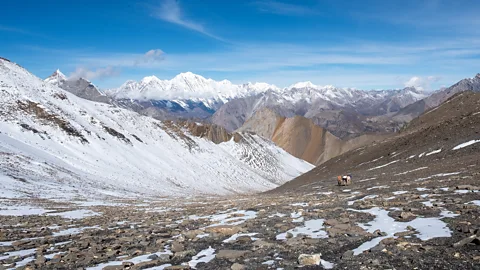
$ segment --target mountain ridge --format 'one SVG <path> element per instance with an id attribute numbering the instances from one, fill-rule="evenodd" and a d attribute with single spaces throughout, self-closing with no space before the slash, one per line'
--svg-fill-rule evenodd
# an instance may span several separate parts
<path id="1" fill-rule="evenodd" d="M 2 190 L 16 194 L 27 191 L 40 196 L 74 196 L 78 194 L 101 196 L 108 192 L 113 196 L 151 194 L 159 196 L 170 196 L 249 193 L 269 189 L 314 167 L 290 155 L 272 143 L 253 134 L 240 134 L 236 143 L 233 138 L 215 143 L 209 138 L 198 137 L 181 125 L 163 122 L 108 104 L 89 101 L 38 78 L 17 64 L 0 60 L 0 174 L 29 180 L 10 186 L 2 186 Z"/>

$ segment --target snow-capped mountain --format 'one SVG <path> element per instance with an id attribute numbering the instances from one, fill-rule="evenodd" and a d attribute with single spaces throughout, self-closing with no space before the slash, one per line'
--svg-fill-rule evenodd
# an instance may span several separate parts
<path id="1" fill-rule="evenodd" d="M 184 128 L 171 122 L 167 123 L 107 104 L 89 101 L 76 96 L 36 77 L 21 67 L 11 62 L 0 60 L 0 176 L 0 190 L 13 196 L 20 195 L 47 197 L 82 195 L 86 196 L 134 194 L 174 195 L 197 194 L 228 194 L 263 191 L 275 187 L 312 168 L 312 165 L 290 155 L 270 142 L 258 136 L 249 134 L 238 134 L 229 141 L 217 144 L 207 139 L 194 136 Z"/>
<path id="2" fill-rule="evenodd" d="M 45 79 L 45 82 L 50 84 L 58 86 L 60 83 L 67 80 L 67 78 L 58 68 L 54 73 Z"/>
<path id="3" fill-rule="evenodd" d="M 153 100 L 187 100 L 202 101 L 207 104 L 217 102 L 221 102 L 225 103 L 229 100 L 234 98 L 257 94 L 269 90 L 274 90 L 278 89 L 276 86 L 263 83 L 251 83 L 240 85 L 236 85 L 227 80 L 217 81 L 211 79 L 207 79 L 199 75 L 188 72 L 179 74 L 170 80 L 161 80 L 155 76 L 150 76 L 143 78 L 140 82 L 128 81 L 117 89 L 109 90 L 108 94 L 118 99 Z"/>
<path id="4" fill-rule="evenodd" d="M 264 83 L 252 83 L 236 85 L 227 80 L 217 81 L 194 74 L 189 72 L 179 74 L 170 80 L 162 80 L 154 76 L 148 76 L 139 81 L 128 81 L 116 89 L 110 89 L 105 92 L 111 97 L 118 106 L 136 111 L 140 113 L 160 119 L 204 119 L 209 117 L 219 108 L 230 100 L 237 98 L 255 95 L 270 90 L 279 90 L 276 86 Z"/>
<path id="5" fill-rule="evenodd" d="M 324 86 L 317 86 L 310 82 L 300 82 L 279 91 L 267 91 L 252 97 L 240 98 L 232 100 L 218 109 L 212 117 L 212 122 L 226 128 L 231 131 L 237 129 L 256 112 L 266 107 L 285 117 L 291 117 L 298 115 L 313 119 L 315 123 L 327 129 L 337 136 L 342 137 L 358 134 L 368 131 L 393 131 L 397 126 L 389 127 L 388 130 L 367 119 L 372 116 L 385 115 L 395 112 L 408 105 L 427 96 L 413 87 L 395 90 L 367 91 L 349 88 L 338 88 L 330 85 Z"/>
<path id="6" fill-rule="evenodd" d="M 111 99 L 103 93 L 93 84 L 89 81 L 83 78 L 67 78 L 61 71 L 57 69 L 54 73 L 45 79 L 45 83 L 61 88 L 82 98 L 87 99 L 93 101 L 107 103 L 111 103 Z"/>
<path id="7" fill-rule="evenodd" d="M 139 81 L 127 81 L 120 88 L 108 90 L 107 94 L 114 99 L 116 104 L 122 107 L 131 109 L 135 111 L 161 119 L 196 118 L 203 119 L 208 118 L 223 106 L 231 101 L 242 99 L 252 100 L 252 97 L 266 97 L 267 103 L 277 105 L 288 116 L 299 114 L 304 116 L 306 112 L 297 112 L 288 107 L 303 107 L 307 104 L 315 109 L 309 114 L 316 114 L 318 109 L 353 108 L 366 115 L 380 115 L 393 112 L 426 96 L 415 88 L 407 88 L 400 90 L 372 91 L 366 91 L 350 88 L 340 88 L 329 85 L 325 86 L 318 86 L 309 81 L 296 83 L 288 87 L 282 89 L 270 84 L 261 82 L 236 85 L 227 80 L 219 81 L 208 79 L 190 72 L 180 74 L 169 80 L 161 80 L 154 76 L 148 76 Z M 258 106 L 262 103 L 253 98 Z"/>

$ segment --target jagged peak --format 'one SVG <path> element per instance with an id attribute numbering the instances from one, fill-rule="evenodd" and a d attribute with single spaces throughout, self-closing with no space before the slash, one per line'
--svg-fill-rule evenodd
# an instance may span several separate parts
<path id="1" fill-rule="evenodd" d="M 172 80 L 193 80 L 197 79 L 206 81 L 207 79 L 204 77 L 200 75 L 193 73 L 189 71 L 181 73 L 180 73 L 173 78 Z"/>
<path id="2" fill-rule="evenodd" d="M 150 75 L 152 76 L 147 76 L 142 79 L 141 82 L 141 83 L 148 84 L 152 82 L 160 82 L 161 80 L 157 77 L 154 75 Z"/>
<path id="3" fill-rule="evenodd" d="M 53 74 L 49 76 L 52 77 L 54 77 L 62 79 L 67 79 L 66 75 L 65 75 L 58 69 L 57 69 L 52 73 Z"/>
<path id="4" fill-rule="evenodd" d="M 290 86 L 289 88 L 317 88 L 317 85 L 314 84 L 310 81 L 307 81 L 303 82 L 298 82 Z"/>

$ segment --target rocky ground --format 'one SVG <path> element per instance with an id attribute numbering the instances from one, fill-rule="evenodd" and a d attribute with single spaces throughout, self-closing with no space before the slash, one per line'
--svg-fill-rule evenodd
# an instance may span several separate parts
<path id="1" fill-rule="evenodd" d="M 290 182 L 268 193 L 237 197 L 145 198 L 141 200 L 109 200 L 89 201 L 74 199 L 68 202 L 50 199 L 0 199 L 0 269 L 238 269 L 353 269 L 480 269 L 480 170 L 480 94 L 468 94 L 459 95 L 413 121 L 398 135 L 387 140 L 351 151 L 331 160 Z M 345 172 L 353 173 L 353 184 L 349 186 L 337 186 L 336 176 Z"/>
<path id="2" fill-rule="evenodd" d="M 306 185 L 300 191 L 231 198 L 163 199 L 150 199 L 130 201 L 85 201 L 57 202 L 50 200 L 1 200 L 0 215 L 0 269 L 252 269 L 291 269 L 302 267 L 311 269 L 480 269 L 480 178 L 461 174 L 447 175 L 435 180 L 390 182 L 373 179 L 356 179 L 352 185 L 347 187 L 336 186 L 336 180 L 315 182 Z"/>

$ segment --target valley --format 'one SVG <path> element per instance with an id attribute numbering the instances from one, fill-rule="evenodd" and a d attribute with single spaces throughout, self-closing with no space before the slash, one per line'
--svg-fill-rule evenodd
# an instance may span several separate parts
<path id="1" fill-rule="evenodd" d="M 246 100 L 274 93 L 267 91 L 250 96 L 224 100 L 210 120 L 194 118 L 157 118 L 121 104 L 114 96 L 105 94 L 86 80 L 69 81 L 58 71 L 46 80 L 41 80 L 20 66 L 7 60 L 0 60 L 0 269 L 297 269 L 453 269 L 474 269 L 480 263 L 480 177 L 478 152 L 480 148 L 480 95 L 475 84 L 478 76 L 463 82 L 466 90 L 442 90 L 444 102 L 426 107 L 431 97 L 416 96 L 398 107 L 388 105 L 386 114 L 354 111 L 366 106 L 339 110 L 339 100 L 329 102 L 330 109 L 322 110 L 322 116 L 357 114 L 325 125 L 320 124 L 312 117 L 292 111 L 284 113 L 267 105 L 251 107 Z M 228 125 L 220 125 L 215 119 L 224 110 L 228 111 L 237 106 L 250 109 Z M 336 177 L 348 173 L 354 178 L 350 186 L 337 186 Z M 400 90 L 386 93 L 390 104 L 406 91 Z M 389 124 L 377 129 L 366 128 L 368 120 Z M 326 88 L 328 93 L 341 94 L 337 89 Z M 311 84 L 299 94 L 311 91 Z M 356 102 L 372 97 L 360 96 Z"/>

